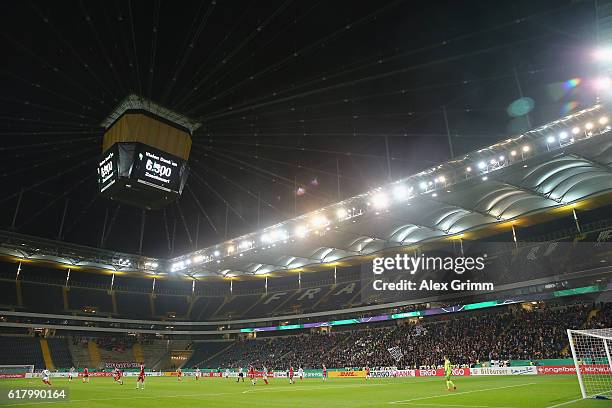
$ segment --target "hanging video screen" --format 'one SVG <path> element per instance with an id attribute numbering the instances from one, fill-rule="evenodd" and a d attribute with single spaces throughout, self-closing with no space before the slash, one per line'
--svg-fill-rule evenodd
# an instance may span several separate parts
<path id="1" fill-rule="evenodd" d="M 168 153 L 162 151 L 146 145 L 138 143 L 135 148 L 133 165 L 130 178 L 138 182 L 162 189 L 163 190 L 176 192 L 180 191 L 181 177 L 185 167 L 185 162 L 181 159 Z"/>

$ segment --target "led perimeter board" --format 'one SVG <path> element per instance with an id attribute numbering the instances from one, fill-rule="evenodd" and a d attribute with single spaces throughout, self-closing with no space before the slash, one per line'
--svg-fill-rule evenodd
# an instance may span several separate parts
<path id="1" fill-rule="evenodd" d="M 102 154 L 97 169 L 99 190 L 102 195 L 112 200 L 146 209 L 161 209 L 181 195 L 188 174 L 188 166 L 186 161 L 176 156 L 142 143 L 134 142 L 120 142 L 113 145 Z"/>

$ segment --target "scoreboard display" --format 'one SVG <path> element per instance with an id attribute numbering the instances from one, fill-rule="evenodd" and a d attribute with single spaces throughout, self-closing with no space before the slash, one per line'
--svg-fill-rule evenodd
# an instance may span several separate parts
<path id="1" fill-rule="evenodd" d="M 97 171 L 98 175 L 98 184 L 101 192 L 103 192 L 108 188 L 114 184 L 117 179 L 118 171 L 118 163 L 117 159 L 118 155 L 117 150 L 114 145 L 104 153 L 100 162 L 99 162 Z"/>
<path id="2" fill-rule="evenodd" d="M 132 178 L 141 183 L 167 191 L 179 191 L 180 187 L 181 159 L 177 157 L 140 143 L 140 145 L 136 152 L 136 159 L 133 165 Z"/>
<path id="3" fill-rule="evenodd" d="M 99 192 L 110 199 L 148 209 L 155 209 L 163 207 L 180 195 L 187 178 L 188 168 L 186 161 L 178 157 L 145 144 L 136 142 L 132 143 L 120 143 L 113 145 L 102 154 L 97 167 Z"/>

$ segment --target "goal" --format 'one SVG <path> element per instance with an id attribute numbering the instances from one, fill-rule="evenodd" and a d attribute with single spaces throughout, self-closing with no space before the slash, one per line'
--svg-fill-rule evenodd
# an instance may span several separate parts
<path id="1" fill-rule="evenodd" d="M 612 398 L 612 328 L 604 329 L 574 330 L 567 330 L 571 350 L 582 395 L 583 398 Z"/>
<path id="2" fill-rule="evenodd" d="M 26 377 L 29 373 L 30 377 L 34 370 L 34 365 L 0 365 L 0 379 L 5 378 L 21 378 Z"/>

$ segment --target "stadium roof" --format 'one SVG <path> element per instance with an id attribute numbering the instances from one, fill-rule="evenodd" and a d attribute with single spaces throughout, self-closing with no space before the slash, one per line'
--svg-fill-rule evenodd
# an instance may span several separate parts
<path id="1" fill-rule="evenodd" d="M 410 247 L 433 240 L 455 237 L 482 227 L 504 223 L 528 215 L 544 212 L 612 191 L 612 134 L 606 109 L 599 104 L 528 132 L 423 171 L 413 176 L 393 182 L 362 194 L 261 230 L 188 254 L 166 260 L 85 248 L 5 233 L 0 248 L 3 255 L 26 259 L 59 262 L 67 265 L 129 271 L 145 270 L 155 275 L 173 275 L 194 277 L 219 276 L 228 277 L 265 274 L 333 264 L 348 258 L 367 256 L 391 248 Z"/>

